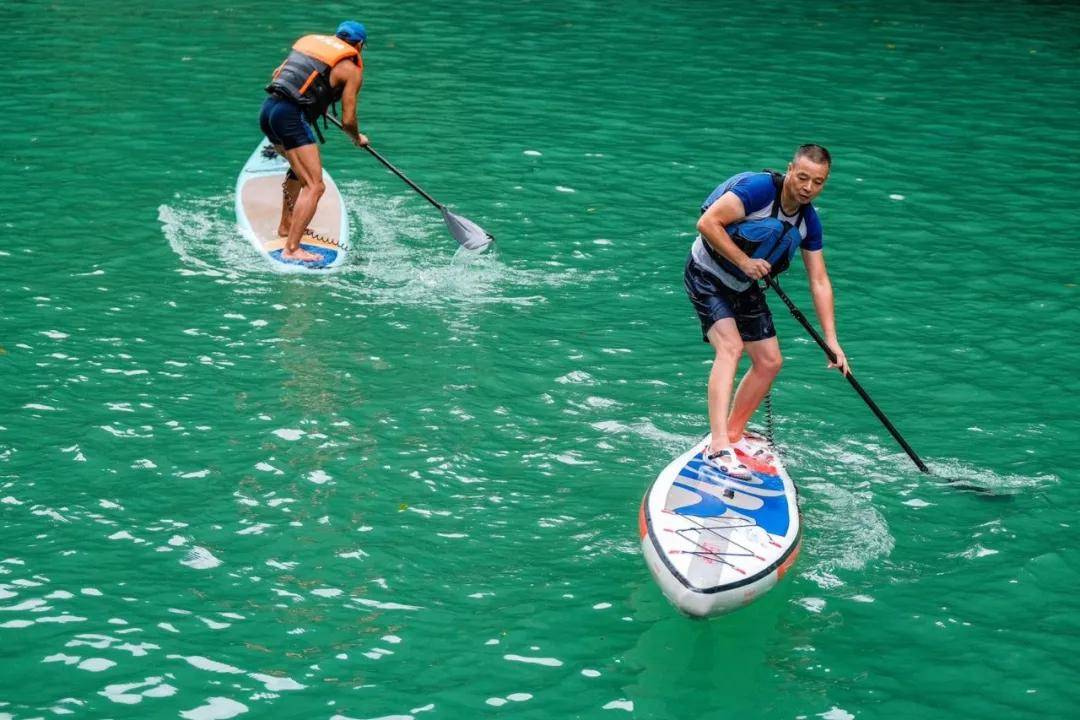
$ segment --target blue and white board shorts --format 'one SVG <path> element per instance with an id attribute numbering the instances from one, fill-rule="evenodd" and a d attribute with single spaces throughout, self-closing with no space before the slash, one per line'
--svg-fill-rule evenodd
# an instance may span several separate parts
<path id="1" fill-rule="evenodd" d="M 300 107 L 294 102 L 270 95 L 263 104 L 260 113 L 260 127 L 271 143 L 282 146 L 288 150 L 316 143 L 315 138 L 311 128 Z"/>
<path id="2" fill-rule="evenodd" d="M 764 292 L 755 282 L 746 290 L 740 292 L 727 287 L 719 278 L 700 267 L 691 256 L 687 260 L 684 275 L 684 286 L 701 324 L 703 342 L 708 342 L 707 333 L 714 323 L 725 318 L 734 318 L 741 338 L 744 342 L 760 341 L 776 336 L 772 315 L 766 301 Z"/>

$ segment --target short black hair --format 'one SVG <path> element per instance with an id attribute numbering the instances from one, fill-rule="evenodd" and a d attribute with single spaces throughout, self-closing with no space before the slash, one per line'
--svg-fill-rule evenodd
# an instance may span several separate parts
<path id="1" fill-rule="evenodd" d="M 831 156 L 828 150 L 820 145 L 811 143 L 800 145 L 796 150 L 793 160 L 797 160 L 800 157 L 805 157 L 813 162 L 827 164 L 831 169 Z"/>

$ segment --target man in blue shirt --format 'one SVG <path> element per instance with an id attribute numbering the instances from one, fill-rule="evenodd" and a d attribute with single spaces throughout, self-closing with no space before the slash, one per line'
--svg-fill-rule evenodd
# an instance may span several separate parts
<path id="1" fill-rule="evenodd" d="M 758 281 L 767 275 L 775 275 L 785 269 L 796 246 L 801 250 L 813 302 L 825 339 L 838 361 L 829 365 L 847 374 L 847 362 L 836 335 L 833 293 L 823 255 L 822 227 L 812 202 L 823 189 L 831 168 L 831 157 L 825 148 L 814 144 L 799 146 L 784 176 L 768 172 L 739 174 L 725 181 L 705 201 L 684 275 L 685 287 L 701 323 L 703 339 L 714 347 L 715 357 L 707 385 L 711 439 L 703 454 L 706 462 L 732 478 L 750 479 L 749 460 L 769 462 L 762 449 L 754 450 L 743 438 L 746 424 L 768 392 L 783 363 L 770 311 Z M 731 400 L 735 372 L 744 349 L 752 363 Z M 753 230 L 765 228 L 765 236 L 754 237 Z"/>

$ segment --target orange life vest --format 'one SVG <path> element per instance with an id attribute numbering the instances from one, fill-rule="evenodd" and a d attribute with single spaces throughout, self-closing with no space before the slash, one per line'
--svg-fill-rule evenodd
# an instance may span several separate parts
<path id="1" fill-rule="evenodd" d="M 353 46 L 334 36 L 318 35 L 307 35 L 297 40 L 285 61 L 278 67 L 266 89 L 268 93 L 291 100 L 302 107 L 310 120 L 325 114 L 329 106 L 340 99 L 344 87 L 332 88 L 330 81 L 330 74 L 333 67 L 344 60 L 353 60 L 362 71 L 363 63 L 359 53 Z"/>

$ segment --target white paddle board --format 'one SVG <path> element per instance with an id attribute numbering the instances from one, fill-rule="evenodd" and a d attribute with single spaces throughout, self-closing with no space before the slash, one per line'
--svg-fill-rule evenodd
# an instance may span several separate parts
<path id="1" fill-rule="evenodd" d="M 301 240 L 301 247 L 320 256 L 319 262 L 300 263 L 281 259 L 281 253 L 286 239 L 277 234 L 283 201 L 282 184 L 289 166 L 285 158 L 277 154 L 269 141 L 263 139 L 247 161 L 237 178 L 236 193 L 236 209 L 237 223 L 241 232 L 275 269 L 281 272 L 306 272 L 323 273 L 341 265 L 345 261 L 349 247 L 349 226 L 348 217 L 338 188 L 324 168 L 323 179 L 326 189 L 319 202 L 316 213 Z"/>
<path id="2" fill-rule="evenodd" d="M 696 618 L 719 614 L 740 608 L 771 589 L 793 564 L 800 549 L 801 528 L 797 489 L 775 454 L 769 462 L 754 461 L 740 454 L 740 459 L 751 469 L 753 477 L 749 481 L 733 479 L 704 464 L 701 455 L 709 439 L 708 435 L 691 449 L 670 463 L 659 475 L 645 494 L 639 513 L 639 531 L 647 565 L 666 597 L 681 611 Z M 753 445 L 773 451 L 762 437 L 748 437 Z"/>

